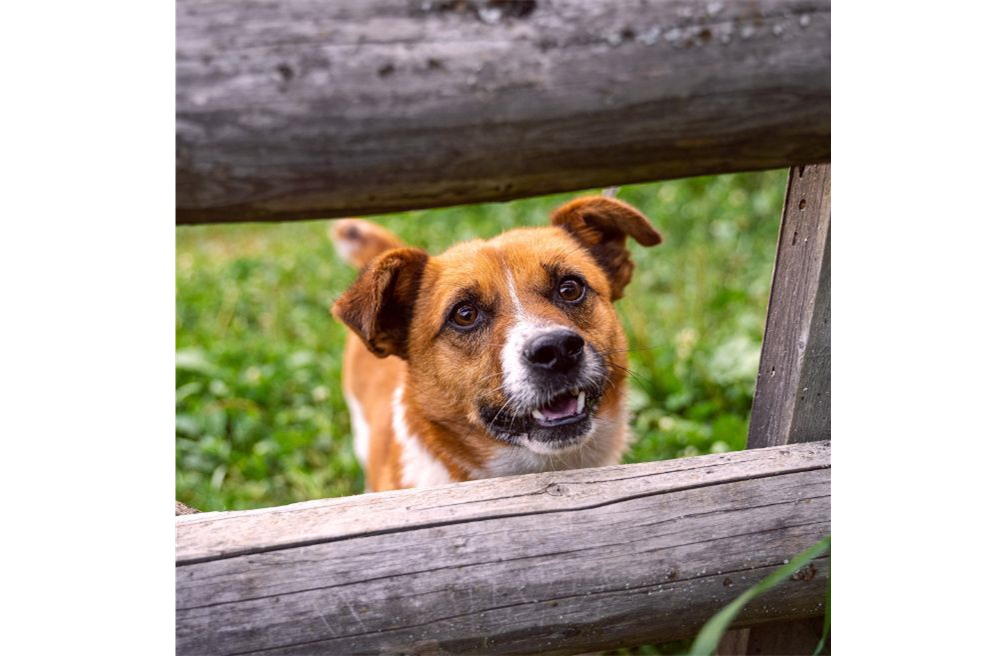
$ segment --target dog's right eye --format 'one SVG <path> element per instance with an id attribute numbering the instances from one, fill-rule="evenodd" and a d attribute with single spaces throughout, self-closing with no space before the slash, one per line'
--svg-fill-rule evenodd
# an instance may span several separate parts
<path id="1" fill-rule="evenodd" d="M 451 322 L 462 328 L 467 328 L 474 325 L 479 315 L 478 311 L 475 306 L 468 303 L 464 303 L 455 307 L 450 316 Z"/>
<path id="2" fill-rule="evenodd" d="M 569 302 L 576 302 L 580 300 L 584 293 L 584 286 L 577 278 L 571 277 L 566 277 L 557 288 L 557 294 L 563 300 Z"/>

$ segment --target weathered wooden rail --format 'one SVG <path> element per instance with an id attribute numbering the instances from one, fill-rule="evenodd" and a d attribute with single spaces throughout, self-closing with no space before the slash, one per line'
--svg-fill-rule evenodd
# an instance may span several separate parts
<path id="1" fill-rule="evenodd" d="M 831 135 L 830 0 L 407 0 L 178 0 L 176 79 L 176 216 L 179 223 L 300 219 L 365 214 L 507 199 L 593 187 L 721 172 L 775 168 L 829 160 Z"/>
<path id="2" fill-rule="evenodd" d="M 669 461 L 480 481 L 428 490 L 409 490 L 320 501 L 258 511 L 188 515 L 177 519 L 177 651 L 186 654 L 574 653 L 686 637 L 735 596 L 830 531 L 830 447 L 828 441 Z M 822 558 L 744 611 L 738 625 L 819 615 L 827 591 L 828 561 Z"/>

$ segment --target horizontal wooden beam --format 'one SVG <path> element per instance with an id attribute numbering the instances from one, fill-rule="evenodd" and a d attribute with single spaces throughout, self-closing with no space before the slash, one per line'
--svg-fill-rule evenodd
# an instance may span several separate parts
<path id="1" fill-rule="evenodd" d="M 826 161 L 830 159 L 830 0 L 751 0 L 744 2 L 679 0 L 178 0 L 176 30 L 176 216 L 179 223 L 304 219 L 354 215 L 510 199 L 599 186 Z"/>
<path id="2" fill-rule="evenodd" d="M 199 514 L 176 517 L 176 646 L 178 654 L 438 653 L 533 653 L 568 654 L 688 637 L 739 593 L 830 532 L 830 445 L 822 442 L 659 462 L 478 481 L 427 490 L 407 490 L 304 503 L 257 511 Z M 823 557 L 742 611 L 738 626 L 820 613 L 827 593 L 828 561 Z"/>

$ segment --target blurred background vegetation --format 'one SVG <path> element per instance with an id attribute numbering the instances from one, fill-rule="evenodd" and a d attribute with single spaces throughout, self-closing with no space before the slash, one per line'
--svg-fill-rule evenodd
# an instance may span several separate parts
<path id="1" fill-rule="evenodd" d="M 176 228 L 176 499 L 202 510 L 246 509 L 363 492 L 363 478 L 352 454 L 348 412 L 340 392 L 341 354 L 346 330 L 328 315 L 333 300 L 353 280 L 354 272 L 336 258 L 327 234 L 328 221 Z M 663 233 L 666 242 L 652 250 L 633 246 L 637 269 L 625 298 L 617 303 L 630 344 L 632 426 L 637 437 L 626 461 L 650 461 L 744 448 L 769 291 L 787 171 L 707 177 L 623 187 L 617 197 L 639 207 Z M 513 227 L 545 224 L 553 207 L 580 194 L 564 194 L 500 204 L 490 204 L 372 217 L 410 242 L 436 253 L 465 238 L 490 237 Z"/>

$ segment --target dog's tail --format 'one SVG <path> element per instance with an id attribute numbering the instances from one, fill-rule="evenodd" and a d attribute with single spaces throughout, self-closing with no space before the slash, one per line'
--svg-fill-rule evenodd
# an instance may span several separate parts
<path id="1" fill-rule="evenodd" d="M 378 255 L 385 251 L 405 246 L 399 238 L 389 231 L 373 223 L 360 219 L 342 219 L 333 222 L 330 231 L 330 236 L 337 252 L 341 258 L 349 264 L 357 268 L 361 268 Z"/>

